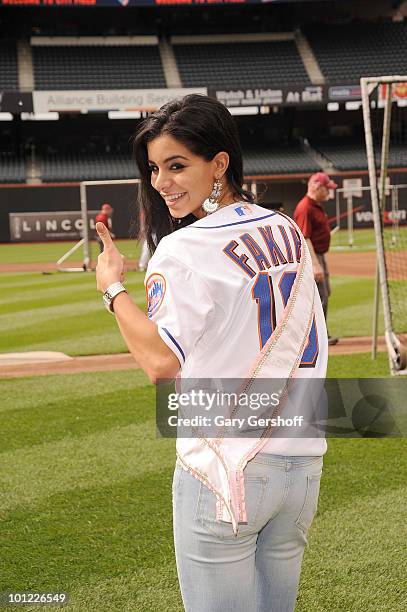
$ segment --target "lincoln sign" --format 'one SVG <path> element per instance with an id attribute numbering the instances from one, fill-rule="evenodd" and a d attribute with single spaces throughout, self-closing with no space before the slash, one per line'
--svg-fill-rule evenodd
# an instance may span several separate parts
<path id="1" fill-rule="evenodd" d="M 80 211 L 61 211 L 58 212 L 9 213 L 10 233 L 10 239 L 14 242 L 48 241 L 55 240 L 81 240 L 83 232 L 83 223 Z M 88 211 L 89 229 L 94 233 L 95 227 L 94 219 L 99 211 Z"/>

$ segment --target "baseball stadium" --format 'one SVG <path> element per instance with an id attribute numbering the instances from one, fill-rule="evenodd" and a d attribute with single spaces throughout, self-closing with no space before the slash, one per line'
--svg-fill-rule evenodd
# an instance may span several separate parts
<path id="1" fill-rule="evenodd" d="M 172 526 L 171 487 L 176 456 L 175 440 L 161 435 L 156 420 L 156 388 L 126 347 L 115 317 L 108 313 L 96 288 L 96 265 L 103 246 L 94 224 L 102 220 L 125 261 L 125 287 L 135 304 L 146 312 L 146 255 L 141 211 L 138 204 L 143 175 L 134 158 L 134 136 L 142 122 L 169 101 L 193 94 L 210 97 L 228 109 L 238 129 L 243 155 L 244 187 L 261 207 L 299 221 L 296 210 L 315 176 L 330 190 L 324 205 L 331 239 L 324 260 L 330 284 L 329 309 L 325 312 L 330 342 L 327 379 L 354 381 L 362 396 L 369 421 L 358 427 L 356 413 L 338 412 L 328 438 L 317 511 L 308 534 L 295 608 L 296 612 L 402 612 L 407 606 L 407 452 L 403 427 L 391 421 L 386 394 L 407 395 L 407 344 L 407 0 L 0 0 L 0 381 L 2 423 L 0 453 L 0 604 L 8 610 L 46 610 L 50 605 L 78 612 L 182 612 L 185 608 L 178 583 Z M 352 433 L 342 425 L 346 415 L 356 429 Z M 270 606 L 272 612 L 289 610 Z"/>

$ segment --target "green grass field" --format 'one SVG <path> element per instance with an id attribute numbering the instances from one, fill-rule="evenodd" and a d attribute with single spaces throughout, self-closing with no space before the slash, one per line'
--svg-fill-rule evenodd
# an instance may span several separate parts
<path id="1" fill-rule="evenodd" d="M 353 244 L 351 248 L 349 245 L 349 238 L 347 229 L 342 229 L 332 235 L 330 251 L 347 252 L 356 252 L 375 251 L 376 249 L 374 228 L 367 229 L 358 229 L 353 231 Z M 399 227 L 398 233 L 396 233 L 396 241 L 394 245 L 392 242 L 393 232 L 391 226 L 386 226 L 384 232 L 384 239 L 387 247 L 395 251 L 401 250 L 406 250 L 407 246 L 407 227 Z"/>
<path id="2" fill-rule="evenodd" d="M 141 372 L 133 371 L 40 377 L 0 381 L 2 419 L 0 465 L 0 539 L 2 543 L 0 590 L 62 590 L 70 593 L 69 609 L 76 612 L 99 611 L 181 612 L 172 542 L 171 505 L 171 481 L 174 462 L 174 441 L 155 437 L 154 390 Z M 304 562 L 297 611 L 308 612 L 404 610 L 407 593 L 405 581 L 406 567 L 405 545 L 407 518 L 405 509 L 407 457 L 405 440 L 349 440 L 331 439 L 326 457 L 318 514 L 311 529 Z M 331 358 L 331 375 L 339 374 L 348 359 L 347 369 L 362 374 L 360 364 L 366 356 Z"/>
<path id="3" fill-rule="evenodd" d="M 7 243 L 0 244 L 0 263 L 8 264 L 19 263 L 54 263 L 57 261 L 76 244 L 75 242 L 58 241 L 46 243 Z M 132 259 L 139 257 L 140 249 L 140 244 L 134 240 L 117 240 L 116 243 L 121 253 Z M 80 248 L 67 259 L 68 263 L 73 261 L 80 262 L 83 256 L 83 252 Z M 91 244 L 91 252 L 93 259 L 96 259 L 99 252 L 98 244 L 94 240 Z"/>
<path id="4" fill-rule="evenodd" d="M 100 296 L 95 289 L 95 273 L 58 273 L 43 275 L 39 273 L 0 274 L 0 285 L 3 295 L 0 305 L 0 352 L 32 350 L 51 350 L 62 351 L 70 355 L 80 355 L 122 352 L 126 350 L 125 345 L 117 331 L 116 321 L 104 308 Z M 127 277 L 126 285 L 137 303 L 144 308 L 145 302 L 145 293 L 142 273 L 130 272 Z"/>
<path id="5" fill-rule="evenodd" d="M 72 356 L 122 352 L 126 350 L 114 320 L 103 307 L 100 295 L 95 292 L 95 273 L 56 273 L 44 275 L 40 273 L 20 273 L 16 274 L 0 274 L 0 333 L 0 352 L 32 350 L 51 350 L 62 351 Z M 329 307 L 329 326 L 331 335 L 347 336 L 371 334 L 372 307 L 374 287 L 374 279 L 362 279 L 355 277 L 334 277 L 332 281 L 333 292 Z M 126 283 L 136 303 L 144 309 L 145 293 L 142 273 L 129 272 Z M 384 329 L 380 318 L 380 332 Z"/>
<path id="6" fill-rule="evenodd" d="M 141 371 L 122 371 L 0 380 L 0 536 L 1 546 L 0 592 L 8 590 L 68 591 L 71 599 L 67 609 L 73 612 L 182 612 L 173 551 L 171 509 L 171 481 L 175 458 L 174 441 L 155 437 L 155 391 Z M 309 534 L 296 612 L 350 612 L 405 611 L 407 598 L 405 544 L 407 533 L 406 497 L 407 457 L 405 439 L 361 440 L 330 439 L 325 462 L 318 513 Z M 55 350 L 77 355 L 121 352 L 125 350 L 114 319 L 105 310 L 95 289 L 94 273 L 49 273 L 0 274 L 0 351 Z M 371 334 L 373 280 L 335 276 L 329 315 L 330 332 L 338 336 Z M 330 357 L 328 375 L 332 377 L 371 377 L 388 375 L 387 354 L 382 353 L 374 363 L 368 354 Z M 0 245 L 0 262 L 44 262 L 56 260 L 67 248 L 56 242 L 51 245 Z M 130 272 L 126 283 L 136 302 L 144 308 L 145 297 L 142 273 Z M 119 249 L 132 258 L 136 243 L 126 242 Z M 28 610 L 48 609 L 44 606 L 24 607 Z"/>

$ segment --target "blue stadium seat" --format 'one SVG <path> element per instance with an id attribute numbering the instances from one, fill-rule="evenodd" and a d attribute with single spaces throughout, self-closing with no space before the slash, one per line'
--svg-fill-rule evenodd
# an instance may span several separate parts
<path id="1" fill-rule="evenodd" d="M 0 44 L 0 91 L 15 91 L 19 89 L 18 68 L 16 45 L 14 41 L 10 42 L 2 41 Z"/>
<path id="2" fill-rule="evenodd" d="M 124 89 L 165 88 L 166 84 L 158 47 L 153 45 L 139 46 L 90 46 L 32 46 L 35 83 L 36 90 L 73 90 L 96 89 Z"/>
<path id="3" fill-rule="evenodd" d="M 265 42 L 222 43 L 206 44 L 174 44 L 173 47 L 183 85 L 187 87 L 204 86 L 239 88 L 264 87 L 286 84 L 309 84 L 310 82 L 294 41 L 271 41 Z"/>

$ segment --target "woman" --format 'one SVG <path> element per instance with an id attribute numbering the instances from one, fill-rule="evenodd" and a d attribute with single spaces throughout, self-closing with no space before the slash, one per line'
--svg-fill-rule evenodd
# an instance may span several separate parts
<path id="1" fill-rule="evenodd" d="M 120 283 L 123 272 L 122 258 L 102 225 L 96 227 L 106 247 L 97 265 L 97 285 L 115 315 L 122 334 L 132 354 L 153 383 L 180 375 L 182 384 L 195 379 L 241 379 L 245 390 L 257 390 L 260 381 L 272 387 L 272 379 L 325 378 L 327 358 L 327 336 L 321 304 L 315 286 L 309 253 L 296 225 L 286 216 L 254 205 L 252 195 L 243 189 L 242 158 L 236 127 L 226 107 L 211 98 L 191 94 L 180 101 L 170 102 L 144 121 L 135 137 L 135 153 L 141 176 L 139 202 L 144 212 L 146 232 L 153 255 L 147 270 L 148 319 L 134 304 Z M 289 612 L 294 609 L 306 536 L 316 509 L 325 443 L 324 438 L 274 437 L 267 428 L 259 438 L 231 438 L 224 435 L 177 438 L 177 463 L 173 483 L 174 535 L 178 574 L 186 612 L 247 611 Z M 280 410 L 289 410 L 282 400 Z"/>

